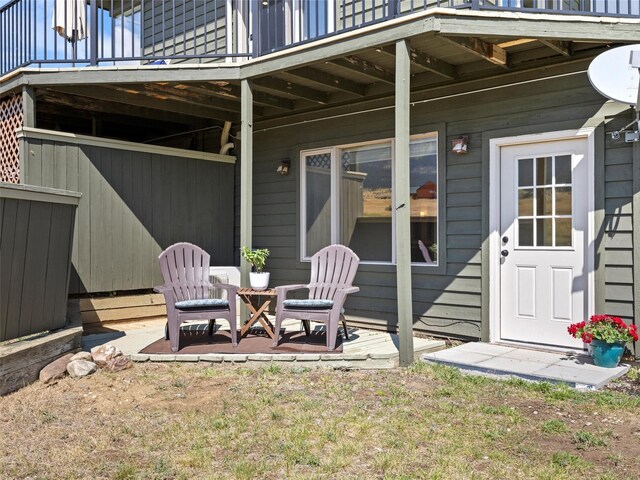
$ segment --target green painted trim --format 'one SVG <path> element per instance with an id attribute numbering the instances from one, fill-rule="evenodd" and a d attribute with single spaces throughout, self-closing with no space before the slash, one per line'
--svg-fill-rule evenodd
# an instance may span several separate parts
<path id="1" fill-rule="evenodd" d="M 250 80 L 242 80 L 241 85 L 241 151 L 240 174 L 240 246 L 252 247 L 252 235 L 253 211 L 252 207 L 253 197 L 253 90 Z M 249 277 L 250 269 L 249 264 L 245 261 L 241 261 L 241 285 L 249 285 Z"/>
<path id="2" fill-rule="evenodd" d="M 395 223 L 396 245 L 397 310 L 398 314 L 400 366 L 406 366 L 412 364 L 414 359 L 413 325 L 410 230 L 410 170 L 409 166 L 410 146 L 410 47 L 408 41 L 404 40 L 396 42 L 395 105 L 395 176 L 394 182 L 396 219 Z"/>

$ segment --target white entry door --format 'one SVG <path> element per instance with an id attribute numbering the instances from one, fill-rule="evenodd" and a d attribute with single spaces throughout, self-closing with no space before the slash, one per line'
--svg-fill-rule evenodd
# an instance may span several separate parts
<path id="1" fill-rule="evenodd" d="M 588 255 L 589 177 L 588 141 L 584 138 L 506 146 L 500 148 L 500 336 L 502 340 L 566 347 L 582 348 L 582 342 L 571 337 L 567 332 L 568 325 L 585 319 L 587 314 L 588 286 Z"/>

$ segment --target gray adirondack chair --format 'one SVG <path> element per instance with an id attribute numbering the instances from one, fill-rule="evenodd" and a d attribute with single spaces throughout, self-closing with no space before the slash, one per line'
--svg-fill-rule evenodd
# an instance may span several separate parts
<path id="1" fill-rule="evenodd" d="M 346 323 L 343 313 L 343 307 L 348 294 L 358 292 L 359 288 L 352 285 L 359 263 L 359 258 L 351 249 L 342 245 L 330 245 L 315 253 L 311 260 L 311 278 L 308 284 L 289 285 L 276 287 L 277 297 L 275 328 L 276 337 L 273 346 L 278 346 L 282 321 L 287 318 L 302 319 L 307 335 L 309 335 L 309 321 L 325 322 L 327 334 L 327 350 L 334 350 L 337 336 L 339 322 L 342 321 L 345 334 L 348 338 Z M 287 293 L 298 289 L 309 289 L 308 299 L 287 299 Z"/>
<path id="2" fill-rule="evenodd" d="M 190 243 L 183 242 L 172 245 L 162 252 L 158 258 L 165 285 L 153 289 L 164 294 L 167 312 L 167 327 L 166 332 L 170 341 L 171 350 L 176 353 L 179 349 L 179 340 L 180 326 L 184 321 L 209 319 L 209 336 L 213 333 L 215 319 L 225 319 L 229 322 L 233 347 L 237 346 L 236 305 L 236 292 L 238 287 L 231 285 L 218 283 L 214 284 L 210 283 L 209 278 L 210 255 L 199 247 Z M 226 290 L 228 299 L 210 298 L 214 288 Z"/>

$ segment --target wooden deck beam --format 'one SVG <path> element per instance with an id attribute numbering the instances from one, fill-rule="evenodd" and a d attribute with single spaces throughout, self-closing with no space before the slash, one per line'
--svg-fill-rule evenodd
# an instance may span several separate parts
<path id="1" fill-rule="evenodd" d="M 361 96 L 366 95 L 367 86 L 363 84 L 316 69 L 308 67 L 303 67 L 286 71 L 287 74 L 306 79 L 306 80 L 331 88 L 340 90 L 354 95 Z"/>
<path id="2" fill-rule="evenodd" d="M 295 108 L 295 102 L 289 99 L 262 92 L 253 91 L 254 103 L 264 106 L 267 106 L 290 111 Z M 231 83 L 222 81 L 213 81 L 208 83 L 205 89 L 210 90 L 211 94 L 240 101 L 241 96 L 240 87 Z"/>
<path id="3" fill-rule="evenodd" d="M 52 89 L 73 95 L 83 96 L 108 102 L 113 102 L 126 105 L 164 110 L 168 112 L 212 119 L 234 121 L 239 121 L 239 115 L 234 112 L 225 111 L 204 106 L 193 105 L 189 105 L 183 102 L 171 100 L 160 100 L 146 96 L 135 90 L 122 87 L 109 88 L 104 86 L 88 85 L 79 85 L 74 87 L 64 86 L 57 86 Z"/>
<path id="4" fill-rule="evenodd" d="M 351 55 L 343 58 L 334 59 L 328 62 L 350 71 L 364 75 L 376 81 L 386 83 L 390 85 L 395 85 L 395 78 L 394 74 L 387 71 L 378 65 L 372 63 Z"/>
<path id="5" fill-rule="evenodd" d="M 438 58 L 428 55 L 414 48 L 410 48 L 409 53 L 411 63 L 431 72 L 448 79 L 454 79 L 457 75 L 455 66 Z M 395 56 L 395 47 L 388 45 L 375 48 L 377 52 Z"/>
<path id="6" fill-rule="evenodd" d="M 254 80 L 255 87 L 263 88 L 279 92 L 287 93 L 293 96 L 306 99 L 323 105 L 329 103 L 330 94 L 274 77 L 265 77 Z"/>
<path id="7" fill-rule="evenodd" d="M 504 49 L 495 44 L 488 43 L 473 37 L 441 37 L 443 38 L 480 58 L 490 62 L 503 68 L 508 69 L 508 54 Z"/>
<path id="8" fill-rule="evenodd" d="M 543 44 L 547 46 L 558 53 L 562 54 L 564 56 L 569 57 L 573 55 L 573 47 L 572 42 L 566 41 L 556 41 L 544 39 L 538 40 Z"/>
<path id="9" fill-rule="evenodd" d="M 39 112 L 51 114 L 60 114 L 59 108 L 55 107 L 50 108 L 46 105 L 58 105 L 73 108 L 73 115 L 76 116 L 79 111 L 94 112 L 129 117 L 135 117 L 177 124 L 203 126 L 210 125 L 207 119 L 150 108 L 127 105 L 121 103 L 96 101 L 93 98 L 62 93 L 56 89 L 37 89 L 38 104 L 37 108 Z"/>

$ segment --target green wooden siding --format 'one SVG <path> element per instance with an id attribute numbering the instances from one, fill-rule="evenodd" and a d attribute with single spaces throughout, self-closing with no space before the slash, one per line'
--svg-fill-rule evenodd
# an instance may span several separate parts
<path id="1" fill-rule="evenodd" d="M 482 243 L 488 236 L 488 181 L 483 172 L 488 171 L 489 154 L 488 141 L 494 138 L 581 128 L 598 113 L 605 100 L 592 89 L 585 74 L 545 81 L 416 104 L 411 109 L 411 134 L 433 131 L 439 122 L 446 122 L 446 147 L 460 135 L 469 135 L 470 149 L 465 156 L 446 152 L 446 178 L 445 213 L 439 224 L 447 238 L 444 268 L 413 267 L 413 308 L 416 330 L 479 339 L 482 335 L 483 308 L 488 304 L 488 281 L 482 278 L 488 259 L 483 256 Z M 308 263 L 300 262 L 299 201 L 299 151 L 303 150 L 393 137 L 394 118 L 392 108 L 353 116 L 339 116 L 321 121 L 264 131 L 256 128 L 255 144 L 261 147 L 255 154 L 254 181 L 254 244 L 272 249 L 269 265 L 273 285 L 303 282 L 308 279 Z M 631 198 L 630 147 L 618 143 L 607 147 L 606 186 L 607 217 L 605 241 L 606 261 L 606 306 L 613 313 L 628 316 L 632 311 L 631 225 L 630 220 Z M 355 281 L 362 290 L 347 301 L 347 314 L 359 317 L 369 326 L 394 330 L 396 326 L 396 287 L 394 266 L 362 264 Z M 274 173 L 280 160 L 287 157 L 294 159 L 292 173 L 285 178 Z"/>
<path id="2" fill-rule="evenodd" d="M 233 229 L 234 221 L 234 165 L 211 161 L 85 145 L 33 138 L 23 138 L 24 164 L 23 183 L 67 189 L 82 192 L 83 197 L 78 208 L 73 254 L 73 271 L 69 293 L 103 292 L 146 289 L 162 283 L 156 256 L 167 246 L 180 241 L 194 242 L 211 254 L 212 265 L 234 265 Z"/>
<path id="3" fill-rule="evenodd" d="M 605 279 L 604 313 L 621 316 L 627 321 L 632 321 L 634 304 L 633 287 L 633 240 L 632 203 L 633 191 L 632 144 L 613 140 L 607 134 L 605 141 L 604 187 L 605 203 L 605 214 L 603 232 Z M 622 127 L 628 123 L 627 115 L 612 119 L 607 125 L 607 131 Z"/>
<path id="4" fill-rule="evenodd" d="M 199 55 L 219 53 L 226 54 L 226 0 L 186 0 L 182 2 L 165 1 L 161 2 L 145 2 L 144 18 L 143 47 L 145 54 L 158 56 L 167 55 Z M 178 63 L 182 60 L 172 60 L 172 63 Z M 175 11 L 171 8 L 175 4 Z"/>
<path id="5" fill-rule="evenodd" d="M 26 186 L 0 183 L 0 341 L 10 340 L 31 334 L 64 327 L 66 322 L 66 310 L 73 231 L 78 198 L 74 192 L 53 191 Z"/>

